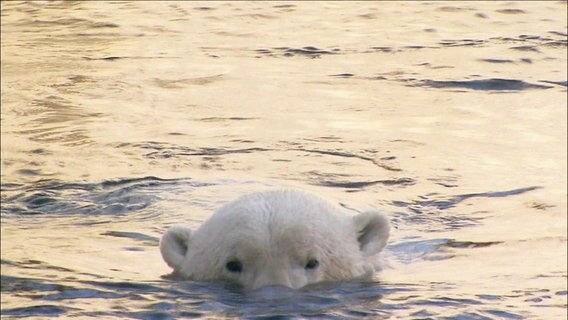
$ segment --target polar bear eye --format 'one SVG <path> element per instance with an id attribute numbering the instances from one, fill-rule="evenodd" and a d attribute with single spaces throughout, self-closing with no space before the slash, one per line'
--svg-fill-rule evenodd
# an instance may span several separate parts
<path id="1" fill-rule="evenodd" d="M 232 260 L 228 262 L 225 264 L 227 270 L 233 273 L 238 273 L 242 272 L 242 263 L 238 260 Z"/>
<path id="2" fill-rule="evenodd" d="M 305 269 L 314 269 L 318 267 L 319 265 L 319 261 L 317 259 L 313 259 L 313 258 L 309 260 L 308 261 L 305 266 Z"/>

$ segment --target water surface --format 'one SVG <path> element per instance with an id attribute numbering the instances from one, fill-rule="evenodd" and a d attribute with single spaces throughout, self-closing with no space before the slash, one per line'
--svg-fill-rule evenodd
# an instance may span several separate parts
<path id="1" fill-rule="evenodd" d="M 2 1 L 1 212 L 1 310 L 3 318 L 102 318 L 165 319 L 227 317 L 258 318 L 266 317 L 299 318 L 565 319 L 567 315 L 567 124 L 567 5 L 565 1 L 501 2 L 157 2 Z M 349 281 L 318 285 L 290 292 L 246 294 L 228 284 L 181 282 L 164 277 L 169 271 L 158 252 L 159 237 L 169 226 L 180 223 L 196 227 L 221 205 L 246 192 L 292 186 L 321 195 L 353 212 L 375 207 L 390 213 L 395 229 L 384 256 L 387 267 L 370 282 Z"/>

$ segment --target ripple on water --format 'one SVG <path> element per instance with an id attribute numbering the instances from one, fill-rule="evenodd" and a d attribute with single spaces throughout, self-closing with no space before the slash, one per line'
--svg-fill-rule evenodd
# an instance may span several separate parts
<path id="1" fill-rule="evenodd" d="M 120 147 L 132 147 L 149 150 L 143 155 L 151 159 L 174 158 L 192 156 L 219 156 L 231 154 L 246 154 L 260 152 L 271 151 L 271 149 L 258 147 L 244 148 L 210 148 L 206 147 L 198 148 L 197 149 L 170 143 L 165 143 L 150 141 L 147 142 L 129 145 L 125 144 L 120 145 Z M 201 120 L 206 122 L 211 121 L 238 120 L 239 121 L 254 119 L 252 118 L 206 118 Z"/>
<path id="2" fill-rule="evenodd" d="M 541 188 L 534 186 L 503 191 L 474 193 L 465 194 L 450 196 L 444 196 L 436 194 L 431 194 L 419 197 L 419 199 L 411 201 L 393 201 L 392 204 L 397 207 L 407 209 L 404 211 L 395 212 L 392 216 L 392 221 L 395 226 L 401 223 L 412 225 L 422 229 L 427 232 L 432 232 L 452 230 L 457 230 L 466 227 L 478 225 L 482 218 L 468 214 L 458 213 L 446 214 L 445 211 L 452 209 L 468 199 L 479 198 L 498 198 L 518 195 Z"/>
<path id="3" fill-rule="evenodd" d="M 473 80 L 450 81 L 428 80 L 423 80 L 415 82 L 412 86 L 416 86 L 436 88 L 442 89 L 447 88 L 460 88 L 473 90 L 496 91 L 516 91 L 532 89 L 545 89 L 552 88 L 551 86 L 539 85 L 526 82 L 522 80 L 508 79 L 501 79 L 493 78 L 495 79 Z"/>
<path id="4" fill-rule="evenodd" d="M 468 199 L 480 197 L 481 198 L 495 198 L 512 196 L 521 194 L 541 188 L 537 186 L 531 186 L 533 187 L 528 187 L 502 191 L 485 192 L 464 194 L 445 197 L 439 195 L 439 199 L 428 199 L 435 195 L 422 196 L 420 200 L 417 200 L 410 203 L 402 201 L 394 201 L 393 204 L 400 207 L 408 207 L 412 205 L 424 208 L 427 207 L 433 207 L 440 210 L 443 210 L 451 208 Z"/>
<path id="5" fill-rule="evenodd" d="M 68 313 L 69 312 L 77 309 L 75 308 L 52 305 L 46 304 L 48 305 L 36 305 L 28 307 L 22 307 L 14 308 L 2 309 L 2 315 L 6 316 L 27 317 L 37 316 L 38 317 L 58 317 Z"/>
<path id="6" fill-rule="evenodd" d="M 507 79 L 495 78 L 475 80 L 439 80 L 425 79 L 421 80 L 414 78 L 402 78 L 400 73 L 388 73 L 370 77 L 354 77 L 353 74 L 346 73 L 342 74 L 329 75 L 336 78 L 342 78 L 346 79 L 353 78 L 357 78 L 373 80 L 384 80 L 402 82 L 405 86 L 414 87 L 419 87 L 441 89 L 461 89 L 477 91 L 500 92 L 516 92 L 525 90 L 544 89 L 554 88 L 554 86 L 540 84 L 536 84 L 516 79 Z M 516 63 L 511 59 L 480 59 L 480 61 L 492 63 Z M 551 84 L 566 87 L 568 81 L 538 80 L 542 83 Z M 433 68 L 451 68 L 448 66 L 444 66 L 432 67 L 429 63 L 419 64 Z M 524 58 L 519 60 L 524 63 L 532 63 L 532 59 Z"/>
<path id="7" fill-rule="evenodd" d="M 340 49 L 336 48 L 330 49 L 323 49 L 312 46 L 306 46 L 299 48 L 281 47 L 277 47 L 269 49 L 263 48 L 255 50 L 257 51 L 255 52 L 264 56 L 275 57 L 275 56 L 282 57 L 290 57 L 299 56 L 311 58 L 318 58 L 322 55 L 333 55 L 342 53 Z"/>
<path id="8" fill-rule="evenodd" d="M 132 239 L 146 243 L 152 245 L 157 245 L 159 242 L 159 238 L 154 237 L 146 235 L 141 233 L 135 232 L 110 231 L 105 232 L 100 234 L 102 235 L 115 237 Z"/>
<path id="9" fill-rule="evenodd" d="M 26 186 L 17 184 L 2 185 L 3 204 L 1 211 L 3 215 L 18 214 L 18 215 L 43 214 L 58 215 L 56 214 L 75 215 L 111 215 L 122 214 L 136 211 L 146 208 L 160 198 L 152 193 L 153 189 L 180 183 L 192 184 L 194 182 L 187 180 L 164 179 L 153 177 L 142 177 L 144 178 L 108 180 L 98 183 L 69 183 L 53 180 L 42 180 Z"/>
<path id="10" fill-rule="evenodd" d="M 313 180 L 312 184 L 328 187 L 342 188 L 349 189 L 362 189 L 366 187 L 376 185 L 378 184 L 386 186 L 395 186 L 404 187 L 412 185 L 416 183 L 414 179 L 410 178 L 400 178 L 388 179 L 365 181 L 341 181 L 333 180 L 333 175 L 328 174 L 324 175 L 313 171 L 308 173 L 310 175 L 316 178 L 311 180 Z"/>

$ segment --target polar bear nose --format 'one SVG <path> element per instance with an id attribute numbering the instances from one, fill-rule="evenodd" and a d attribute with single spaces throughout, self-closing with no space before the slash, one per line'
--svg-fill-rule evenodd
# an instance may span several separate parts
<path id="1" fill-rule="evenodd" d="M 263 272 L 258 275 L 254 281 L 251 288 L 252 290 L 256 290 L 261 288 L 270 286 L 273 287 L 282 286 L 290 288 L 294 288 L 289 275 L 285 272 L 274 270 L 268 270 L 267 272 Z"/>
<path id="2" fill-rule="evenodd" d="M 265 286 L 250 292 L 251 296 L 266 300 L 281 300 L 287 298 L 293 297 L 295 295 L 295 291 L 292 288 L 278 285 L 279 286 Z"/>

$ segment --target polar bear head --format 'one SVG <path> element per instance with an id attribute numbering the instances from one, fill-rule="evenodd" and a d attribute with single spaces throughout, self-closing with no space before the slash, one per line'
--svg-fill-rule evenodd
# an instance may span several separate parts
<path id="1" fill-rule="evenodd" d="M 225 205 L 215 213 L 194 232 L 187 227 L 175 226 L 167 230 L 160 242 L 161 254 L 168 265 L 173 268 L 175 275 L 194 280 L 227 280 L 236 282 L 249 290 L 271 285 L 281 285 L 293 288 L 299 288 L 311 283 L 363 277 L 372 275 L 378 253 L 385 247 L 390 231 L 389 221 L 383 214 L 373 211 L 364 212 L 354 216 L 347 215 L 342 208 L 331 205 L 318 197 L 294 190 L 282 190 L 250 194 Z"/>

